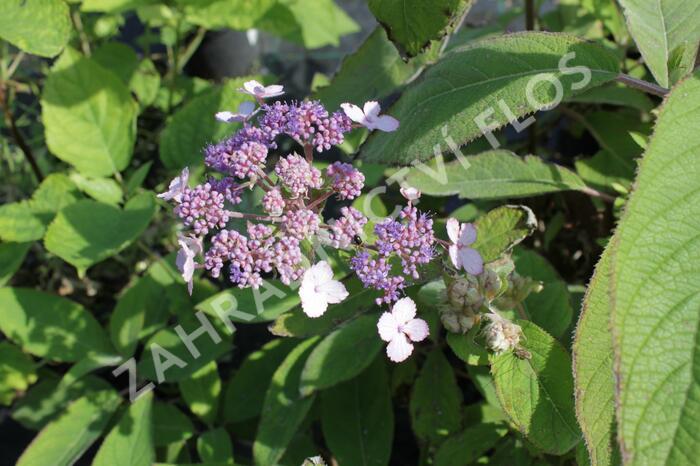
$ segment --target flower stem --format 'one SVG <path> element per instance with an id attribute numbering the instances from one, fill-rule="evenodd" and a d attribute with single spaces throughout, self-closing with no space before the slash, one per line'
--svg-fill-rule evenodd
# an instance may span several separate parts
<path id="1" fill-rule="evenodd" d="M 313 147 L 311 144 L 307 143 L 303 145 L 304 149 L 304 152 L 306 160 L 309 164 L 313 162 Z"/>
<path id="2" fill-rule="evenodd" d="M 314 200 L 305 208 L 309 209 L 313 209 L 314 208 L 326 200 L 331 196 L 332 196 L 334 192 L 332 191 L 327 191 Z"/>
<path id="3" fill-rule="evenodd" d="M 265 216 L 255 214 L 251 214 L 232 211 L 228 211 L 229 216 L 233 218 L 246 219 L 261 221 L 266 221 L 276 223 L 281 222 L 281 218 L 277 217 Z"/>
<path id="4" fill-rule="evenodd" d="M 652 83 L 635 78 L 625 74 L 620 74 L 614 79 L 618 82 L 630 87 L 635 88 L 644 92 L 661 97 L 664 97 L 668 94 L 669 90 Z"/>

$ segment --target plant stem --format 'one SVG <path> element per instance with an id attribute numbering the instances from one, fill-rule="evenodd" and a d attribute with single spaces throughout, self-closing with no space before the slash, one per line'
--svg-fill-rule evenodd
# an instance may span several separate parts
<path id="1" fill-rule="evenodd" d="M 589 195 L 593 197 L 597 197 L 605 201 L 610 202 L 614 202 L 616 198 L 615 197 L 602 192 L 590 187 L 585 187 L 581 189 L 581 193 L 582 192 Z"/>
<path id="2" fill-rule="evenodd" d="M 526 30 L 531 31 L 535 29 L 536 16 L 535 5 L 535 0 L 526 0 L 525 4 L 526 12 Z"/>
<path id="3" fill-rule="evenodd" d="M 618 82 L 630 87 L 635 88 L 644 92 L 661 97 L 664 97 L 668 94 L 669 90 L 652 83 L 635 78 L 625 74 L 620 74 L 614 79 Z"/>
<path id="4" fill-rule="evenodd" d="M 5 84 L 4 82 L 0 82 L 0 106 L 3 112 L 5 121 L 11 132 L 17 144 L 22 151 L 39 183 L 44 179 L 43 173 L 37 163 L 30 146 L 26 142 L 23 136 L 17 127 L 15 120 L 8 103 Z"/>
<path id="5" fill-rule="evenodd" d="M 312 163 L 313 161 L 313 148 L 311 144 L 307 143 L 305 144 L 304 145 L 304 151 L 305 157 L 308 163 Z"/>
<path id="6" fill-rule="evenodd" d="M 307 206 L 305 207 L 308 209 L 312 209 L 333 195 L 333 191 L 329 191 L 325 193 L 324 193 L 314 200 Z"/>
<path id="7" fill-rule="evenodd" d="M 189 43 L 185 49 L 182 53 L 178 61 L 177 71 L 181 72 L 184 67 L 198 48 L 203 40 L 206 34 L 206 28 L 200 27 L 197 31 L 193 39 Z"/>
<path id="8" fill-rule="evenodd" d="M 282 222 L 280 217 L 263 216 L 255 214 L 241 213 L 242 212 L 228 211 L 231 218 L 247 219 L 260 221 L 264 221 L 276 223 Z"/>
<path id="9" fill-rule="evenodd" d="M 75 27 L 79 34 L 80 41 L 82 50 L 85 55 L 89 57 L 91 55 L 91 51 L 89 41 L 85 33 L 79 11 L 75 10 L 71 16 L 73 22 Z"/>

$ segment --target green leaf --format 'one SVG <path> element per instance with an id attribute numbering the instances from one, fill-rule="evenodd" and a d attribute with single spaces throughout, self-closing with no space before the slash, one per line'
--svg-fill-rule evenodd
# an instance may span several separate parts
<path id="1" fill-rule="evenodd" d="M 133 354 L 140 339 L 145 337 L 164 326 L 170 311 L 176 309 L 180 306 L 187 306 L 187 310 L 191 309 L 189 300 L 185 290 L 184 283 L 174 264 L 174 253 L 162 260 L 151 265 L 144 276 L 136 280 L 119 298 L 110 318 L 109 329 L 111 339 L 115 347 L 124 357 L 129 357 Z"/>
<path id="2" fill-rule="evenodd" d="M 261 18 L 257 25 L 261 29 L 286 39 L 303 45 L 308 49 L 314 49 L 329 45 L 338 46 L 342 36 L 359 31 L 359 26 L 332 0 L 278 0 L 275 6 L 266 12 L 265 16 Z"/>
<path id="3" fill-rule="evenodd" d="M 267 343 L 260 349 L 249 354 L 235 373 L 228 384 L 225 396 L 223 417 L 226 422 L 240 422 L 257 416 L 262 409 L 268 382 L 278 367 L 297 343 L 292 339 L 276 339 Z"/>
<path id="4" fill-rule="evenodd" d="M 124 44 L 116 42 L 108 42 L 95 50 L 92 56 L 102 67 L 115 73 L 121 80 L 136 96 L 142 107 L 150 105 L 155 101 L 160 85 L 160 75 L 151 60 L 147 58 L 140 59 L 132 48 Z"/>
<path id="5" fill-rule="evenodd" d="M 93 316 L 79 304 L 64 298 L 38 291 L 22 288 L 0 288 L 0 330 L 11 340 L 21 346 L 23 350 L 39 357 L 58 362 L 76 362 L 89 353 L 102 354 L 112 352 L 107 336 Z"/>
<path id="6" fill-rule="evenodd" d="M 523 248 L 516 248 L 513 257 L 517 272 L 521 275 L 543 283 L 543 289 L 536 293 L 530 293 L 522 304 L 530 320 L 562 342 L 572 321 L 574 312 L 567 284 L 553 267 L 545 258 L 533 251 Z"/>
<path id="7" fill-rule="evenodd" d="M 37 375 L 34 362 L 29 356 L 25 354 L 17 347 L 5 341 L 0 342 L 0 360 L 4 361 L 0 369 L 0 405 L 10 406 L 17 394 L 23 394 L 31 385 L 37 381 Z"/>
<path id="8" fill-rule="evenodd" d="M 62 415 L 49 423 L 29 445 L 18 460 L 17 466 L 35 466 L 39 465 L 66 466 L 73 465 L 99 436 L 106 427 L 112 415 L 116 411 L 122 400 L 113 389 L 96 392 L 88 397 L 82 397 L 70 405 Z"/>
<path id="9" fill-rule="evenodd" d="M 508 430 L 506 426 L 501 423 L 485 422 L 468 427 L 462 432 L 451 437 L 444 441 L 437 451 L 435 457 L 435 466 L 462 466 L 474 463 L 478 459 L 496 445 L 499 440 L 507 434 Z"/>
<path id="10" fill-rule="evenodd" d="M 76 381 L 64 390 L 58 390 L 60 380 L 49 371 L 41 374 L 41 380 L 30 388 L 21 399 L 16 402 L 12 414 L 13 419 L 28 429 L 39 430 L 62 413 L 68 404 L 80 398 L 89 398 L 96 392 L 109 389 L 110 385 L 102 379 L 89 375 Z"/>
<path id="11" fill-rule="evenodd" d="M 79 189 L 97 201 L 109 204 L 121 204 L 123 196 L 122 189 L 116 181 L 110 178 L 94 178 L 84 176 L 77 172 L 71 174 L 71 179 Z"/>
<path id="12" fill-rule="evenodd" d="M 315 335 L 321 335 L 329 333 L 344 323 L 376 307 L 374 299 L 381 295 L 376 290 L 365 288 L 357 278 L 351 278 L 345 284 L 350 296 L 342 302 L 331 306 L 321 317 L 311 318 L 298 310 L 285 313 L 279 316 L 269 328 L 272 333 L 278 336 L 303 338 Z"/>
<path id="13" fill-rule="evenodd" d="M 156 446 L 163 446 L 187 440 L 194 435 L 194 426 L 188 417 L 172 404 L 156 401 L 153 406 L 153 417 L 154 441 Z"/>
<path id="14" fill-rule="evenodd" d="M 368 367 L 380 351 L 384 344 L 377 334 L 376 326 L 377 322 L 377 315 L 363 315 L 336 330 L 328 335 L 314 348 L 307 360 L 301 374 L 300 389 L 302 395 L 307 396 L 315 391 L 327 388 L 354 377 Z"/>
<path id="15" fill-rule="evenodd" d="M 447 196 L 457 194 L 462 198 L 490 200 L 527 197 L 554 192 L 570 190 L 582 190 L 587 187 L 576 174 L 565 168 L 554 164 L 547 163 L 535 156 L 520 157 L 509 151 L 499 150 L 486 152 L 475 156 L 465 157 L 445 163 L 441 155 L 427 166 L 414 167 L 409 171 L 406 180 L 409 185 L 418 189 L 425 194 L 439 196 Z"/>
<path id="16" fill-rule="evenodd" d="M 215 341 L 208 332 L 204 332 L 191 342 L 200 354 L 196 357 L 192 354 L 173 328 L 168 328 L 158 332 L 146 342 L 144 351 L 138 365 L 138 374 L 148 380 L 158 381 L 158 367 L 162 370 L 163 380 L 167 382 L 179 382 L 190 377 L 201 368 L 225 354 L 232 349 L 232 339 L 228 332 L 219 321 L 208 319 L 219 338 Z M 185 334 L 190 335 L 202 327 L 200 320 L 192 314 L 186 314 L 179 318 L 179 324 Z M 205 318 L 205 314 L 197 314 Z"/>
<path id="17" fill-rule="evenodd" d="M 700 38 L 700 11 L 693 0 L 656 0 L 651 2 L 643 0 L 620 0 L 626 19 L 628 28 L 647 66 L 661 86 L 668 87 L 674 84 L 682 77 L 690 72 L 693 68 Z"/>
<path id="18" fill-rule="evenodd" d="M 161 134 L 160 145 L 160 159 L 167 168 L 176 169 L 203 164 L 203 149 L 207 144 L 216 142 L 225 136 L 231 134 L 241 126 L 237 124 L 228 124 L 217 121 L 214 116 L 218 111 L 228 110 L 235 111 L 241 102 L 250 100 L 246 95 L 235 91 L 246 81 L 250 79 L 261 79 L 258 77 L 244 77 L 228 81 L 225 85 L 211 88 L 192 99 L 174 114 Z"/>
<path id="19" fill-rule="evenodd" d="M 488 364 L 488 353 L 484 347 L 476 343 L 474 339 L 480 330 L 480 326 L 474 326 L 466 334 L 461 334 L 448 332 L 446 340 L 453 352 L 463 361 L 470 365 L 484 365 Z"/>
<path id="20" fill-rule="evenodd" d="M 593 88 L 585 92 L 570 98 L 569 102 L 612 105 L 623 106 L 633 108 L 642 112 L 650 112 L 655 106 L 651 99 L 647 95 L 642 92 L 619 83 L 611 83 L 599 87 Z"/>
<path id="21" fill-rule="evenodd" d="M 211 361 L 196 371 L 188 378 L 181 380 L 178 385 L 184 401 L 189 407 L 191 412 L 199 417 L 205 422 L 210 425 L 213 423 L 218 413 L 219 399 L 221 391 L 221 381 L 218 372 L 216 361 Z"/>
<path id="22" fill-rule="evenodd" d="M 159 0 L 83 0 L 81 6 L 81 11 L 90 12 L 95 12 L 118 13 L 153 3 L 155 3 Z"/>
<path id="23" fill-rule="evenodd" d="M 301 373 L 307 358 L 317 341 L 315 337 L 306 340 L 297 345 L 288 355 L 272 376 L 271 382 L 266 394 L 261 417 L 253 448 L 253 456 L 255 464 L 259 466 L 273 466 L 278 462 L 312 406 L 315 395 L 301 397 L 299 383 Z"/>
<path id="24" fill-rule="evenodd" d="M 23 263 L 25 257 L 31 246 L 30 242 L 22 243 L 17 243 L 10 242 L 6 243 L 0 243 L 0 287 L 8 283 Z"/>
<path id="25" fill-rule="evenodd" d="M 75 185 L 65 174 L 55 173 L 47 176 L 34 193 L 30 200 L 16 202 L 0 206 L 0 239 L 10 242 L 27 242 L 42 239 L 45 229 L 60 209 L 77 201 L 82 196 Z"/>
<path id="26" fill-rule="evenodd" d="M 615 419 L 612 336 L 610 329 L 610 312 L 611 308 L 609 299 L 610 277 L 610 251 L 608 248 L 601 258 L 586 293 L 577 326 L 573 347 L 573 357 L 577 418 L 581 427 L 590 458 L 590 463 L 594 466 L 607 466 L 621 463 L 615 437 Z"/>
<path id="27" fill-rule="evenodd" d="M 42 119 L 45 127 L 47 144 L 51 152 L 62 160 L 72 165 L 83 174 L 96 177 L 109 176 L 126 168 L 131 160 L 136 134 L 137 106 L 125 85 L 117 77 L 93 60 L 82 56 L 71 48 L 65 50 L 48 75 L 42 96 Z"/>
<path id="28" fill-rule="evenodd" d="M 473 246 L 480 253 L 485 263 L 498 259 L 505 252 L 510 250 L 533 232 L 536 226 L 536 220 L 533 213 L 527 206 L 513 206 L 505 205 L 492 210 L 478 219 L 475 223 L 477 234 L 477 239 Z"/>
<path id="29" fill-rule="evenodd" d="M 517 429 L 531 442 L 540 449 L 549 454 L 562 455 L 571 449 L 581 438 L 574 413 L 573 380 L 571 373 L 571 358 L 562 345 L 533 323 L 526 321 L 516 321 L 521 326 L 524 336 L 519 344 L 530 353 L 530 358 L 520 358 L 512 352 L 506 352 L 492 357 L 492 374 L 501 406 Z"/>
<path id="30" fill-rule="evenodd" d="M 253 2 L 246 0 L 175 0 L 180 5 L 187 21 L 191 23 L 210 29 L 218 29 L 227 28 L 237 30 L 244 30 L 255 28 L 260 19 L 273 7 L 277 4 L 277 0 L 260 0 Z"/>
<path id="31" fill-rule="evenodd" d="M 55 254 L 78 269 L 79 274 L 83 275 L 90 266 L 116 254 L 125 248 L 145 230 L 156 210 L 155 198 L 151 192 L 145 192 L 130 199 L 122 210 L 115 206 L 90 200 L 79 201 L 62 209 L 48 228 L 44 241 L 47 250 Z"/>
<path id="32" fill-rule="evenodd" d="M 410 56 L 415 56 L 430 45 L 430 41 L 439 39 L 446 34 L 451 27 L 455 25 L 472 4 L 472 0 L 437 0 L 430 2 L 418 0 L 369 0 L 369 7 L 379 23 L 384 27 L 389 37 L 403 54 Z"/>
<path id="33" fill-rule="evenodd" d="M 201 461 L 215 463 L 224 465 L 225 464 L 233 465 L 233 447 L 228 432 L 222 428 L 208 431 L 202 434 L 197 440 L 197 451 Z"/>
<path id="34" fill-rule="evenodd" d="M 440 349 L 436 348 L 429 353 L 414 385 L 409 406 L 414 433 L 421 439 L 433 442 L 438 442 L 458 431 L 461 424 L 461 416 L 462 394 L 458 386 L 452 367 Z"/>
<path id="35" fill-rule="evenodd" d="M 562 97 L 565 98 L 613 79 L 617 75 L 618 61 L 614 55 L 595 45 L 567 35 L 535 32 L 525 32 L 498 37 L 452 51 L 424 73 L 420 79 L 410 86 L 396 104 L 387 112 L 400 120 L 401 126 L 396 132 L 388 133 L 374 132 L 363 147 L 362 155 L 365 160 L 386 163 L 408 163 L 433 157 L 435 152 L 444 152 L 450 149 L 449 145 L 462 145 L 484 134 L 478 123 L 480 115 L 485 118 L 484 126 L 502 126 L 514 118 L 551 106 L 557 96 L 556 87 L 541 77 L 545 76 L 561 83 Z M 583 73 L 573 67 L 587 67 L 590 72 L 590 80 L 586 85 Z M 530 81 L 533 100 L 529 99 L 526 90 Z M 575 58 L 567 59 L 573 51 Z M 502 99 L 506 106 L 497 104 Z"/>
<path id="36" fill-rule="evenodd" d="M 700 260 L 700 245 L 697 232 L 700 227 L 700 207 L 697 185 L 700 169 L 697 163 L 697 149 L 700 144 L 700 71 L 672 90 L 661 110 L 654 132 L 639 168 L 635 186 L 617 230 L 612 251 L 611 280 L 612 319 L 618 436 L 625 464 L 683 464 L 696 457 L 700 447 L 700 439 L 694 434 L 700 409 L 696 401 L 700 392 L 697 328 L 699 324 L 700 273 L 694 265 Z"/>
<path id="37" fill-rule="evenodd" d="M 52 57 L 58 54 L 69 41 L 72 30 L 69 6 L 62 0 L 4 0 L 0 6 L 0 38 L 8 41 L 22 50 L 31 54 L 47 57 Z"/>
<path id="38" fill-rule="evenodd" d="M 389 95 L 402 85 L 424 65 L 424 60 L 415 59 L 408 63 L 404 62 L 397 50 L 387 38 L 384 30 L 378 27 L 353 54 L 346 57 L 329 85 L 320 88 L 314 97 L 320 99 L 329 110 L 339 108 L 341 103 L 348 102 L 359 104 L 369 100 L 377 100 Z"/>
<path id="39" fill-rule="evenodd" d="M 134 403 L 130 404 L 118 423 L 105 438 L 93 461 L 92 466 L 151 466 L 155 458 L 153 442 L 152 409 L 153 393 L 148 393 L 138 398 Z"/>
<path id="40" fill-rule="evenodd" d="M 322 392 L 321 397 L 321 421 L 324 438 L 334 456 L 340 464 L 363 466 L 386 466 L 389 462 L 393 437 L 394 419 L 392 402 L 384 360 L 378 358 L 359 376 Z"/>

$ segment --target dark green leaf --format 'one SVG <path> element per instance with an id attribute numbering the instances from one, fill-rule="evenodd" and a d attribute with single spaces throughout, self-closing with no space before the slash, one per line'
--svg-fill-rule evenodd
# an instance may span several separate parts
<path id="1" fill-rule="evenodd" d="M 226 464 L 233 465 L 233 450 L 230 436 L 226 430 L 222 428 L 208 431 L 202 434 L 197 440 L 197 451 L 201 461 L 222 464 Z"/>
<path id="2" fill-rule="evenodd" d="M 196 371 L 188 378 L 181 380 L 178 385 L 183 399 L 189 407 L 191 412 L 199 417 L 205 422 L 211 426 L 218 413 L 219 401 L 221 390 L 221 381 L 218 372 L 216 361 L 211 361 Z"/>

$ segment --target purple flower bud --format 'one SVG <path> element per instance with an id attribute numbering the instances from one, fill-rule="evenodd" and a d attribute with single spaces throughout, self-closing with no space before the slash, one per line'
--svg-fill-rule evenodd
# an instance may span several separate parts
<path id="1" fill-rule="evenodd" d="M 277 187 L 271 189 L 263 196 L 262 203 L 263 208 L 269 215 L 274 216 L 279 216 L 282 214 L 285 207 L 285 202 L 282 196 L 280 189 Z"/>
<path id="2" fill-rule="evenodd" d="M 225 195 L 213 189 L 211 184 L 207 183 L 191 188 L 186 188 L 181 197 L 181 202 L 174 209 L 176 215 L 178 215 L 186 226 L 192 226 L 197 235 L 206 235 L 210 229 L 219 228 L 224 228 L 229 220 L 229 215 L 224 205 Z"/>
<path id="3" fill-rule="evenodd" d="M 275 172 L 279 177 L 283 185 L 292 193 L 293 197 L 305 196 L 309 189 L 320 189 L 323 183 L 320 171 L 308 163 L 304 158 L 297 154 L 291 154 L 286 157 L 279 160 L 275 168 Z"/>
<path id="4" fill-rule="evenodd" d="M 282 219 L 282 227 L 289 236 L 302 240 L 318 232 L 321 220 L 315 212 L 307 209 L 298 209 L 300 210 L 286 212 Z"/>
<path id="5" fill-rule="evenodd" d="M 357 210 L 351 207 L 342 207 L 341 210 L 342 217 L 334 221 L 330 225 L 331 229 L 330 236 L 330 245 L 335 248 L 342 249 L 348 248 L 352 244 L 353 240 L 356 236 L 361 234 L 364 226 L 368 221 L 366 217 Z"/>
<path id="6" fill-rule="evenodd" d="M 365 177 L 361 172 L 348 163 L 335 162 L 327 168 L 327 174 L 331 179 L 331 187 L 337 193 L 339 198 L 343 200 L 348 199 L 353 199 L 359 196 L 364 185 Z"/>

